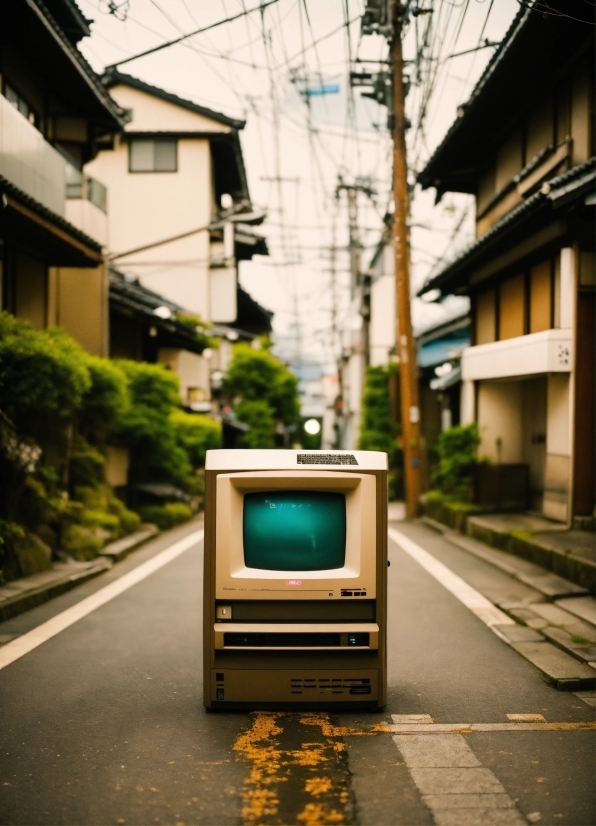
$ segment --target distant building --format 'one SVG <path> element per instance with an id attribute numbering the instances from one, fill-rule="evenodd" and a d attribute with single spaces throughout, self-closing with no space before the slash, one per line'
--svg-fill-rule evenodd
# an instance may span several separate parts
<path id="1" fill-rule="evenodd" d="M 448 191 L 470 193 L 476 197 L 476 240 L 469 248 L 427 283 L 422 291 L 471 296 L 472 345 L 463 352 L 461 362 L 462 383 L 461 421 L 478 421 L 482 440 L 480 451 L 500 463 L 523 463 L 529 466 L 532 508 L 551 518 L 568 523 L 593 513 L 595 488 L 595 387 L 594 364 L 595 299 L 594 234 L 596 164 L 594 144 L 594 28 L 572 18 L 585 18 L 586 3 L 570 0 L 562 6 L 563 16 L 544 15 L 524 4 L 455 122 L 418 178 L 423 187 L 435 187 L 439 198 Z"/>
<path id="2" fill-rule="evenodd" d="M 109 250 L 119 269 L 137 276 L 142 284 L 209 322 L 234 322 L 237 314 L 237 261 L 250 258 L 254 253 L 267 254 L 266 242 L 252 227 L 265 219 L 265 213 L 252 211 L 239 137 L 244 122 L 213 111 L 127 75 L 112 71 L 104 77 L 105 84 L 119 104 L 130 113 L 130 119 L 114 151 L 101 153 L 86 170 L 107 184 L 110 194 Z M 223 236 L 226 217 L 235 229 L 226 246 Z"/>
<path id="3" fill-rule="evenodd" d="M 271 314 L 256 303 L 238 284 L 238 262 L 268 252 L 264 238 L 253 228 L 264 220 L 266 214 L 251 207 L 239 137 L 244 122 L 211 110 L 112 69 L 104 78 L 104 85 L 128 114 L 128 121 L 113 150 L 100 153 L 84 171 L 107 185 L 109 196 L 108 248 L 110 261 L 120 275 L 112 275 L 110 282 L 110 354 L 164 363 L 180 377 L 183 404 L 208 410 L 213 380 L 217 386 L 219 373 L 226 367 L 224 353 L 230 341 L 271 332 Z M 205 324 L 227 325 L 230 339 L 224 333 L 219 350 L 203 353 L 203 348 L 180 336 L 179 316 Z M 125 291 L 161 298 L 166 319 L 150 318 L 138 309 L 133 313 L 122 298 Z M 171 343 L 174 327 L 178 346 Z M 221 336 L 217 328 L 211 334 Z"/>

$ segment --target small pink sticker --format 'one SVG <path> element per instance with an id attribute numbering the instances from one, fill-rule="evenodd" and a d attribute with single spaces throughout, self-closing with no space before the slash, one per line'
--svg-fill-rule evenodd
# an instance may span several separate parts
<path id="1" fill-rule="evenodd" d="M 300 580 L 290 580 L 286 581 L 286 584 L 292 586 L 298 586 L 302 585 L 302 581 Z"/>

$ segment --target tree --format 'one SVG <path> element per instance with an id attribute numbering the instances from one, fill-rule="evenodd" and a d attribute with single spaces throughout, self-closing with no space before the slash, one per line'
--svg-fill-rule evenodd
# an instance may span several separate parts
<path id="1" fill-rule="evenodd" d="M 392 410 L 390 392 L 390 382 L 397 380 L 399 367 L 393 364 L 386 366 L 367 367 L 362 407 L 362 415 L 358 447 L 362 450 L 374 450 L 388 453 L 390 498 L 394 499 L 403 496 L 403 456 L 399 441 L 399 429 Z"/>
<path id="2" fill-rule="evenodd" d="M 273 447 L 275 424 L 280 421 L 286 426 L 294 424 L 299 419 L 300 407 L 297 389 L 298 379 L 267 349 L 255 350 L 251 345 L 239 344 L 234 347 L 233 359 L 223 383 L 223 389 L 234 405 L 238 418 L 250 425 L 255 432 L 254 436 L 247 434 L 239 440 L 247 447 Z"/>

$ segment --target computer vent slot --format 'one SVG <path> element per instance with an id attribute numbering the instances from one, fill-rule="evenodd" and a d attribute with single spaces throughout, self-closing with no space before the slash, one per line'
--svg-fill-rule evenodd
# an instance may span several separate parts
<path id="1" fill-rule="evenodd" d="M 331 678 L 327 679 L 321 678 L 317 679 L 313 678 L 290 678 L 290 692 L 293 694 L 311 695 L 322 694 L 371 694 L 370 678 L 355 678 Z"/>
<path id="2" fill-rule="evenodd" d="M 353 454 L 338 454 L 316 453 L 303 453 L 297 455 L 297 464 L 304 464 L 341 465 L 359 465 Z"/>

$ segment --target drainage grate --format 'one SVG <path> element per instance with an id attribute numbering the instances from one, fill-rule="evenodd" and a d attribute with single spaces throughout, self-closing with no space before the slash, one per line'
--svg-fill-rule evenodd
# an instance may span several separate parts
<path id="1" fill-rule="evenodd" d="M 297 464 L 313 464 L 336 465 L 359 465 L 353 454 L 339 454 L 317 453 L 303 453 L 297 455 Z"/>

